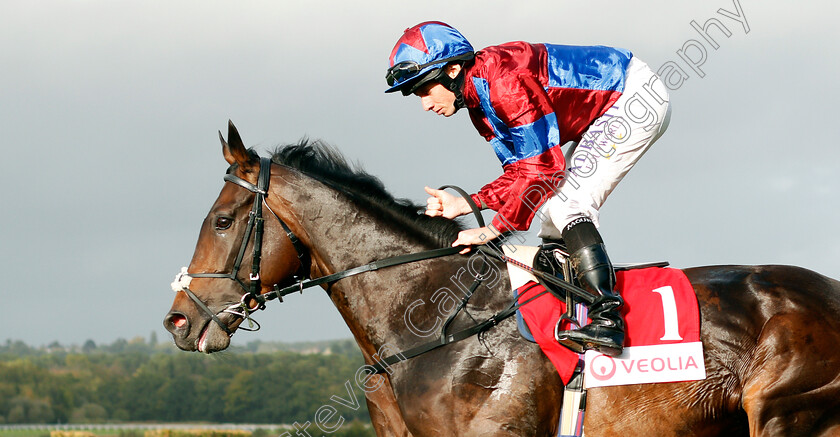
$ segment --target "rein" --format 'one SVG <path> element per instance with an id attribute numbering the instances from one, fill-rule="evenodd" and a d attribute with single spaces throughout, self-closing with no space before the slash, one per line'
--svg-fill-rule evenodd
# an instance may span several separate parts
<path id="1" fill-rule="evenodd" d="M 324 284 L 332 283 L 345 278 L 363 273 L 377 270 L 381 268 L 389 267 L 407 263 L 450 255 L 457 253 L 463 249 L 460 247 L 448 247 L 419 252 L 418 253 L 396 256 L 379 260 L 360 266 L 325 276 L 314 279 L 307 279 L 283 288 L 276 286 L 274 290 L 262 295 L 265 301 L 276 299 L 283 303 L 282 297 L 289 294 L 297 292 L 303 292 L 304 289 Z"/>
<path id="2" fill-rule="evenodd" d="M 407 350 L 403 351 L 381 359 L 369 367 L 373 374 L 383 373 L 390 365 L 415 357 L 443 346 L 463 340 L 479 334 L 495 326 L 500 322 L 515 314 L 518 309 L 545 294 L 550 292 L 551 288 L 547 286 L 546 282 L 565 290 L 571 295 L 575 295 L 584 302 L 591 303 L 595 297 L 575 285 L 549 274 L 544 273 L 505 255 L 497 250 L 485 246 L 481 246 L 476 249 L 484 255 L 492 257 L 504 262 L 509 263 L 532 274 L 537 278 L 537 282 L 520 293 L 523 294 L 538 284 L 544 287 L 543 291 L 520 303 L 516 300 L 512 301 L 509 307 L 493 315 L 481 322 L 450 335 L 445 334 L 448 325 L 465 305 L 472 293 L 473 289 L 471 291 L 444 324 L 439 338 Z M 458 190 L 462 192 L 461 188 L 451 187 Z M 468 199 L 466 193 L 462 194 Z M 473 211 L 477 211 L 477 206 Z"/>

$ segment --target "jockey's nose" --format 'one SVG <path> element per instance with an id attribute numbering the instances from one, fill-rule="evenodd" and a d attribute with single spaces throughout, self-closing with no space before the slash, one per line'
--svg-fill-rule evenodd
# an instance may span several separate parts
<path id="1" fill-rule="evenodd" d="M 421 104 L 424 111 L 428 111 L 432 109 L 434 105 L 429 96 L 425 96 L 421 97 Z"/>

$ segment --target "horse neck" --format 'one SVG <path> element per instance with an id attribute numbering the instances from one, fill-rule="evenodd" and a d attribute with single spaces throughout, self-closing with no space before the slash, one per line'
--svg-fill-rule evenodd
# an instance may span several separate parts
<path id="1" fill-rule="evenodd" d="M 464 295 L 451 281 L 450 276 L 465 265 L 466 259 L 447 257 L 394 266 L 342 279 L 327 288 L 329 296 L 347 324 L 365 354 L 370 356 L 386 347 L 390 350 L 424 340 L 417 334 L 436 324 L 441 317 L 435 293 L 442 299 L 448 294 L 452 300 Z M 370 212 L 361 210 L 342 195 L 325 186 L 316 184 L 295 190 L 296 199 L 290 201 L 295 210 L 293 214 L 304 229 L 316 276 L 331 274 L 389 257 L 424 251 L 432 248 L 382 220 Z M 406 315 L 409 311 L 414 329 L 408 325 Z"/>

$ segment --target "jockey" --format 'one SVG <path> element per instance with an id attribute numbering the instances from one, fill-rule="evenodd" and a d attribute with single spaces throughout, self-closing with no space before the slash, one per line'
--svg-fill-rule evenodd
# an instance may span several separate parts
<path id="1" fill-rule="evenodd" d="M 505 232 L 527 230 L 539 209 L 544 251 L 551 241 L 564 240 L 579 283 L 597 297 L 588 312 L 592 323 L 578 330 L 561 332 L 559 342 L 579 353 L 591 348 L 612 356 L 620 355 L 624 342 L 624 323 L 619 311 L 624 301 L 615 291 L 614 271 L 597 228 L 600 207 L 619 182 L 666 128 L 671 114 L 666 88 L 648 66 L 627 50 L 601 46 L 573 46 L 512 42 L 476 51 L 461 33 L 443 22 L 424 22 L 406 30 L 391 52 L 386 78 L 390 91 L 420 97 L 423 109 L 447 117 L 466 107 L 477 131 L 491 144 L 502 165 L 503 174 L 471 196 L 478 206 L 498 211 L 488 227 L 462 231 L 452 246 L 484 244 Z M 428 187 L 427 215 L 453 218 L 471 212 L 466 200 Z M 570 144 L 565 155 L 560 147 Z"/>

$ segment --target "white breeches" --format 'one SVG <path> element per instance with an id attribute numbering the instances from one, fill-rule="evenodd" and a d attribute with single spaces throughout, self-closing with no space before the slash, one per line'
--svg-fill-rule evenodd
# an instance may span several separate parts
<path id="1" fill-rule="evenodd" d="M 599 210 L 608 196 L 627 173 L 649 148 L 666 130 L 670 120 L 670 106 L 666 87 L 647 64 L 633 57 L 629 63 L 623 94 L 605 114 L 595 120 L 584 133 L 578 144 L 572 145 L 566 153 L 566 177 L 553 195 L 544 205 L 539 214 L 543 218 L 539 237 L 549 239 L 560 239 L 563 228 L 575 219 L 583 216 L 588 217 L 598 226 Z"/>

